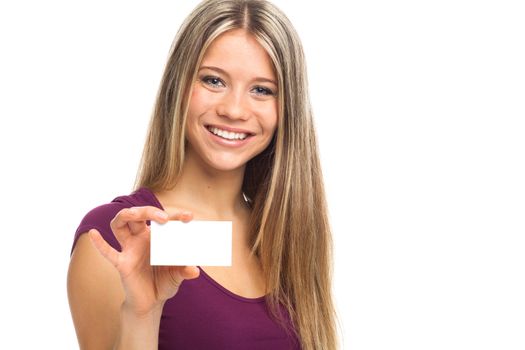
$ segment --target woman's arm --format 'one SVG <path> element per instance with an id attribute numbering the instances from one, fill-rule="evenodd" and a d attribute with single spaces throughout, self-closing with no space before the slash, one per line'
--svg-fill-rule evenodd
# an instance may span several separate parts
<path id="1" fill-rule="evenodd" d="M 84 350 L 99 349 L 114 349 L 116 340 L 120 331 L 120 310 L 125 297 L 118 270 L 98 252 L 91 242 L 87 233 L 80 236 L 73 252 L 68 271 L 67 285 L 70 308 L 79 343 L 80 349 Z"/>
<path id="2" fill-rule="evenodd" d="M 149 266 L 149 249 L 150 229 L 145 220 L 154 220 L 160 223 L 168 222 L 168 217 L 160 218 L 154 214 L 160 211 L 152 207 L 137 207 L 121 210 L 111 222 L 111 228 L 122 247 L 122 252 L 118 252 L 109 245 L 95 229 L 81 235 L 72 254 L 68 276 L 68 295 L 73 319 L 81 349 L 157 349 L 160 319 L 165 301 L 176 294 L 180 285 L 184 279 L 198 277 L 198 269 L 190 267 Z M 171 215 L 171 219 L 189 221 L 192 217 L 191 213 L 179 211 Z"/>

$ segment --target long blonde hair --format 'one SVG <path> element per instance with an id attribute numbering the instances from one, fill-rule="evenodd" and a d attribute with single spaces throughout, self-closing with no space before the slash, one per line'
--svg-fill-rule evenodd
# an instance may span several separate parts
<path id="1" fill-rule="evenodd" d="M 252 253 L 260 259 L 267 285 L 267 300 L 271 314 L 281 325 L 285 323 L 277 305 L 282 304 L 288 311 L 304 350 L 322 349 L 332 350 L 337 348 L 336 315 L 332 297 L 332 241 L 311 108 L 309 101 L 305 59 L 299 37 L 287 17 L 275 6 L 264 0 L 208 0 L 200 3 L 183 23 L 173 42 L 157 96 L 134 189 L 145 187 L 155 191 L 173 188 L 181 173 L 184 157 L 185 136 L 184 132 L 189 98 L 198 68 L 206 50 L 213 40 L 228 30 L 242 28 L 251 33 L 265 49 L 273 62 L 279 85 L 279 110 L 278 127 L 270 145 L 260 154 L 247 163 L 242 191 L 251 201 L 250 233 Z"/>

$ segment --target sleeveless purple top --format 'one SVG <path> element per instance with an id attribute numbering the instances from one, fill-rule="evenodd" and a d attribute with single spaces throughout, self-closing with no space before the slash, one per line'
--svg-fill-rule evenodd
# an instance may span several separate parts
<path id="1" fill-rule="evenodd" d="M 300 349 L 299 341 L 294 334 L 291 321 L 284 307 L 280 307 L 290 329 L 283 328 L 270 315 L 264 296 L 257 298 L 248 298 L 237 295 L 225 288 L 213 279 L 199 266 L 200 274 L 198 278 L 183 281 L 177 294 L 166 302 L 162 313 L 159 334 L 159 349 L 190 349 L 195 350 L 224 349 L 235 350 L 239 349 L 262 350 Z M 110 222 L 121 209 L 130 207 L 150 205 L 163 209 L 155 195 L 148 188 L 140 188 L 129 195 L 116 197 L 112 202 L 94 208 L 85 215 L 75 233 L 72 251 L 80 235 L 95 227 L 110 245 L 120 252 L 121 248 L 110 227 Z"/>

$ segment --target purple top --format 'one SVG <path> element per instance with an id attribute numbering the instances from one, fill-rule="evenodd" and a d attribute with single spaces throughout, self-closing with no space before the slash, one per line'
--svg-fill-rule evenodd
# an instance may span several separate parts
<path id="1" fill-rule="evenodd" d="M 160 323 L 159 340 L 159 349 L 228 349 L 232 350 L 241 349 L 263 350 L 300 349 L 299 343 L 292 330 L 288 332 L 270 317 L 264 296 L 257 298 L 248 298 L 237 295 L 225 288 L 209 276 L 199 265 L 200 273 L 199 278 L 183 281 L 177 294 L 165 303 Z M 151 190 L 143 187 L 129 195 L 117 197 L 110 203 L 99 206 L 88 212 L 81 222 L 75 234 L 72 251 L 80 235 L 95 227 L 110 245 L 120 252 L 121 248 L 110 227 L 110 222 L 119 211 L 124 208 L 149 205 L 163 209 L 160 203 Z M 291 326 L 290 318 L 284 307 L 281 307 L 289 326 Z"/>

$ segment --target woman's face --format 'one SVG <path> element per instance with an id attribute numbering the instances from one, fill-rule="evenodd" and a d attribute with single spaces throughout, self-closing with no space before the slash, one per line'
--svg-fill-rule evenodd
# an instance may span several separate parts
<path id="1" fill-rule="evenodd" d="M 277 82 L 270 57 L 252 35 L 243 30 L 234 30 L 224 33 L 214 40 L 204 55 L 190 99 L 186 127 L 186 136 L 188 143 L 188 156 L 198 156 L 208 166 L 224 171 L 237 169 L 244 166 L 247 162 L 265 149 L 270 142 L 277 126 L 278 113 Z"/>

